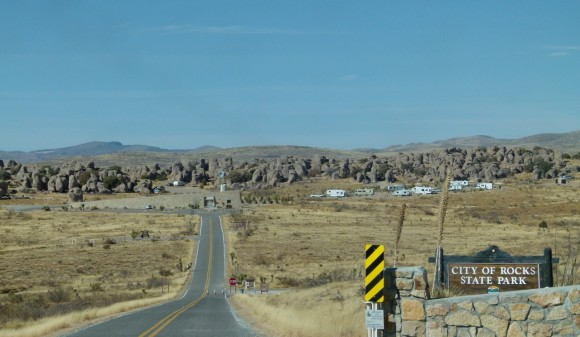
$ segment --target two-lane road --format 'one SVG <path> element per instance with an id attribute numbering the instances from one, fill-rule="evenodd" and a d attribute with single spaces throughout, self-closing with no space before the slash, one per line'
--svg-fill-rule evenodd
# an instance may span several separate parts
<path id="1" fill-rule="evenodd" d="M 224 238 L 219 213 L 201 213 L 201 224 L 200 237 L 192 280 L 184 296 L 174 301 L 125 315 L 93 325 L 65 335 L 72 337 L 151 337 L 232 336 L 249 337 L 258 335 L 235 317 L 227 300 L 222 293 L 222 289 L 226 289 Z"/>

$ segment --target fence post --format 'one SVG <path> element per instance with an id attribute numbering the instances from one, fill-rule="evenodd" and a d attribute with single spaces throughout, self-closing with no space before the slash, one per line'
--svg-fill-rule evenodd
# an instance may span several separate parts
<path id="1" fill-rule="evenodd" d="M 541 287 L 553 287 L 553 266 L 552 249 L 548 247 L 544 249 L 544 264 L 546 269 L 545 274 L 546 275 L 545 280 L 546 284 Z"/>

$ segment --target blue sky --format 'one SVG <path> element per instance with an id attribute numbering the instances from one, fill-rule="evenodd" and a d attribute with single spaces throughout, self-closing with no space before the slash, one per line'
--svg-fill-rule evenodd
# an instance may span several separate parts
<path id="1" fill-rule="evenodd" d="M 32 150 L 63 147 L 97 140 L 158 146 L 175 150 L 210 145 L 225 147 L 264 145 L 299 145 L 343 149 L 366 147 L 383 148 L 390 145 L 432 141 L 462 136 L 487 135 L 499 138 L 517 138 L 543 132 L 567 132 L 580 129 L 580 1 L 250 1 L 20 1 L 0 0 L 0 150 Z"/>

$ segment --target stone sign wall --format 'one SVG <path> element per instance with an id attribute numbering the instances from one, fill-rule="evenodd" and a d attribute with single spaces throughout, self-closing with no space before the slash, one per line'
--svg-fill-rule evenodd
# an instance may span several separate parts
<path id="1" fill-rule="evenodd" d="M 422 267 L 407 267 L 405 268 L 386 268 L 385 273 L 386 293 L 385 312 L 388 313 L 384 336 L 403 337 L 530 337 L 580 337 L 580 285 L 562 287 L 515 291 L 510 292 L 435 299 L 429 299 L 426 270 Z"/>

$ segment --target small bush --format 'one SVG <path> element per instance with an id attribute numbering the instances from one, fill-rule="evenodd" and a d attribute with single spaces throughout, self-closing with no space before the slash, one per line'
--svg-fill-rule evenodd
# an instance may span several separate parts
<path id="1" fill-rule="evenodd" d="M 173 275 L 173 272 L 170 270 L 163 267 L 162 266 L 159 270 L 159 273 L 160 275 L 165 277 Z"/>
<path id="2" fill-rule="evenodd" d="M 70 297 L 70 291 L 64 288 L 60 287 L 58 287 L 48 292 L 48 299 L 55 303 L 62 303 L 68 301 Z"/>
<path id="3" fill-rule="evenodd" d="M 90 287 L 92 292 L 103 292 L 104 290 L 101 283 L 97 282 L 95 283 L 90 283 Z"/>
<path id="4" fill-rule="evenodd" d="M 164 280 L 156 277 L 154 276 L 152 276 L 146 280 L 146 288 L 149 289 L 156 287 L 160 287 L 165 284 Z"/>
<path id="5" fill-rule="evenodd" d="M 104 178 L 103 184 L 106 189 L 112 190 L 121 184 L 121 180 L 116 176 L 108 176 Z"/>
<path id="6" fill-rule="evenodd" d="M 108 239 L 105 239 L 105 244 L 107 244 L 112 245 L 117 243 L 115 239 L 110 238 L 106 238 Z"/>
<path id="7" fill-rule="evenodd" d="M 295 287 L 299 286 L 300 282 L 295 278 L 286 276 L 280 276 L 282 277 L 277 277 L 277 279 L 283 287 L 284 286 L 291 287 Z"/>

